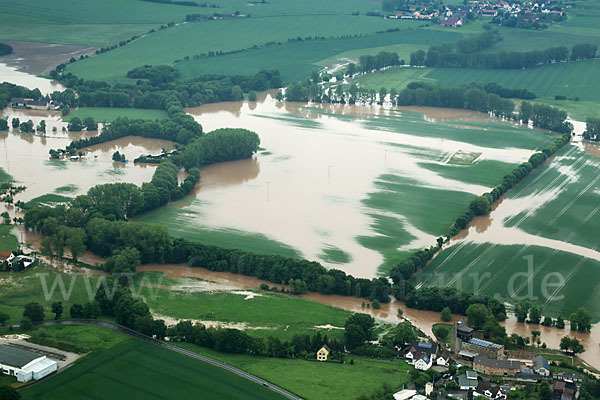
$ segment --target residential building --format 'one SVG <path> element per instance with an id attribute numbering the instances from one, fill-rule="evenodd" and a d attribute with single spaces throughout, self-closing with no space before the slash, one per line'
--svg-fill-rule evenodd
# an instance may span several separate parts
<path id="1" fill-rule="evenodd" d="M 320 361 L 327 361 L 328 357 L 330 353 L 330 349 L 327 345 L 323 345 L 317 352 L 317 360 Z"/>
<path id="2" fill-rule="evenodd" d="M 428 355 L 429 361 L 433 362 L 437 356 L 438 348 L 436 343 L 421 342 L 417 341 L 413 341 L 410 345 L 405 348 L 404 353 L 404 357 L 407 362 L 414 365 L 417 360 L 423 358 Z"/>
<path id="3" fill-rule="evenodd" d="M 477 386 L 474 392 L 474 397 L 478 396 L 482 396 L 491 399 L 505 399 L 508 397 L 501 391 L 500 386 L 491 384 L 486 382 L 480 382 Z"/>
<path id="4" fill-rule="evenodd" d="M 3 344 L 0 344 L 0 371 L 6 375 L 15 376 L 18 382 L 27 382 L 33 380 L 38 380 L 58 370 L 58 364 L 54 361 L 49 359 L 45 356 L 34 352 Z"/>
<path id="5" fill-rule="evenodd" d="M 546 380 L 551 380 L 551 376 L 544 376 L 540 375 L 533 370 L 534 369 L 527 368 L 523 368 L 521 371 L 516 374 L 516 378 L 520 381 L 532 383 L 539 382 Z"/>
<path id="6" fill-rule="evenodd" d="M 583 380 L 583 376 L 567 371 L 557 371 L 552 374 L 554 380 L 570 382 L 582 382 Z"/>
<path id="7" fill-rule="evenodd" d="M 458 383 L 461 390 L 473 390 L 477 387 L 478 383 L 478 379 L 477 374 L 475 371 L 466 371 L 466 373 L 458 376 Z"/>
<path id="8" fill-rule="evenodd" d="M 478 372 L 488 375 L 501 376 L 516 376 L 517 373 L 521 371 L 521 363 L 518 361 L 509 360 L 493 359 L 478 356 L 474 358 L 473 365 L 473 369 Z"/>
<path id="9" fill-rule="evenodd" d="M 424 353 L 417 353 L 418 355 L 415 359 L 413 364 L 416 370 L 426 371 L 430 369 L 432 365 L 433 361 L 432 360 L 432 356 L 428 355 Z"/>
<path id="10" fill-rule="evenodd" d="M 572 400 L 575 396 L 577 389 L 576 385 L 572 382 L 561 381 L 555 383 L 553 391 L 553 399 L 562 400 Z"/>
<path id="11" fill-rule="evenodd" d="M 534 372 L 540 375 L 545 377 L 550 376 L 551 372 L 548 360 L 546 359 L 542 356 L 537 356 L 532 359 L 533 368 Z"/>
<path id="12" fill-rule="evenodd" d="M 462 26 L 463 22 L 461 18 L 455 17 L 450 17 L 440 22 L 441 27 L 442 26 L 451 27 L 458 27 Z"/>

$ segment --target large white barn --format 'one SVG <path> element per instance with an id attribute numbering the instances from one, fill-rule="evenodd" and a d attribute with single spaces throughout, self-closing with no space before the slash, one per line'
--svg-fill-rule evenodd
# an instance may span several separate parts
<path id="1" fill-rule="evenodd" d="M 34 352 L 2 344 L 0 344 L 0 371 L 7 375 L 16 377 L 18 382 L 27 382 L 31 380 L 39 380 L 57 370 L 58 366 L 57 362 L 49 359 L 45 356 Z"/>

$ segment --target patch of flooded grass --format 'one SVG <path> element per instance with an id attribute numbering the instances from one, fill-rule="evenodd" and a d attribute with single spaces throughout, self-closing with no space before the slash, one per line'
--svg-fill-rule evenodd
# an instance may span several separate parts
<path id="1" fill-rule="evenodd" d="M 65 121 L 69 121 L 76 116 L 82 120 L 87 117 L 93 117 L 95 121 L 104 123 L 113 121 L 119 117 L 126 117 L 130 119 L 150 119 L 148 120 L 165 119 L 168 117 L 166 111 L 162 110 L 148 109 L 124 108 L 87 107 L 81 107 L 62 119 Z"/>
<path id="2" fill-rule="evenodd" d="M 62 195 L 51 193 L 49 194 L 41 195 L 27 202 L 27 207 L 35 207 L 41 205 L 53 205 L 70 202 L 73 198 Z"/>
<path id="3" fill-rule="evenodd" d="M 13 177 L 9 174 L 2 168 L 0 168 L 0 183 L 9 182 L 13 182 Z"/>
<path id="4" fill-rule="evenodd" d="M 511 172 L 517 165 L 494 160 L 482 160 L 468 166 L 459 166 L 437 163 L 424 162 L 419 164 L 420 166 L 436 173 L 446 178 L 474 184 L 483 185 L 491 187 L 502 181 L 503 176 Z"/>
<path id="5" fill-rule="evenodd" d="M 55 189 L 54 191 L 56 194 L 67 193 L 73 193 L 77 191 L 78 190 L 78 186 L 74 184 L 70 184 L 68 185 L 62 186 Z"/>
<path id="6" fill-rule="evenodd" d="M 352 261 L 352 256 L 341 249 L 332 245 L 328 245 L 322 249 L 322 253 L 318 257 L 322 260 L 328 263 L 337 264 L 344 264 L 348 263 Z"/>

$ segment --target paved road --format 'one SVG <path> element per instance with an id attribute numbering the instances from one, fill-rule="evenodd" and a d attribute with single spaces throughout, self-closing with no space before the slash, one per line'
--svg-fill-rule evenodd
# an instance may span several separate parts
<path id="1" fill-rule="evenodd" d="M 220 361 L 205 356 L 170 344 L 150 337 L 115 323 L 108 321 L 89 319 L 67 319 L 69 320 L 47 321 L 42 322 L 37 326 L 66 325 L 73 325 L 84 324 L 101 326 L 121 332 L 128 335 L 161 347 L 165 349 L 179 353 L 196 359 L 226 370 L 235 374 L 265 387 L 289 399 L 296 400 L 302 400 L 302 398 L 256 376 Z"/>

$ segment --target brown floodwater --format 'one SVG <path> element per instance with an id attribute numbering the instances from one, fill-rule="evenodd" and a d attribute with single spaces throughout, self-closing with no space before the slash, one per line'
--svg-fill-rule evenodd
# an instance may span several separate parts
<path id="1" fill-rule="evenodd" d="M 30 89 L 34 89 L 38 88 L 42 94 L 49 94 L 55 91 L 62 91 L 66 88 L 58 82 L 32 75 L 25 72 L 18 71 L 16 67 L 12 67 L 0 62 L 0 82 L 7 82 L 26 87 Z"/>
<path id="2" fill-rule="evenodd" d="M 362 203 L 371 193 L 379 191 L 374 182 L 384 173 L 416 181 L 424 186 L 481 194 L 491 188 L 449 179 L 421 166 L 422 161 L 442 163 L 457 151 L 481 153 L 481 159 L 521 162 L 530 156 L 530 150 L 485 148 L 464 142 L 412 135 L 399 129 L 391 131 L 374 128 L 364 122 L 383 116 L 409 116 L 414 119 L 416 109 L 408 109 L 330 104 L 278 103 L 269 93 L 257 102 L 232 102 L 206 105 L 188 110 L 207 131 L 225 127 L 250 129 L 260 134 L 262 151 L 245 165 L 238 163 L 220 164 L 203 169 L 199 188 L 196 192 L 196 200 L 181 205 L 190 211 L 182 222 L 209 229 L 232 229 L 244 232 L 258 233 L 296 249 L 309 259 L 318 259 L 326 265 L 341 268 L 355 276 L 374 277 L 383 260 L 380 253 L 362 246 L 355 240 L 359 236 L 376 236 L 374 215 L 386 215 L 382 211 L 369 208 Z M 392 214 L 413 238 L 398 250 L 407 250 L 435 243 L 434 236 L 419 230 L 401 215 Z M 461 114 L 466 118 L 490 120 L 484 114 L 467 111 L 424 109 L 434 117 L 457 119 Z M 341 249 L 353 259 L 341 266 L 323 258 L 323 249 L 332 247 Z"/>
<path id="3" fill-rule="evenodd" d="M 32 120 L 36 126 L 44 119 L 47 125 L 46 134 L 21 134 L 18 129 L 0 133 L 0 167 L 12 177 L 18 185 L 25 185 L 27 189 L 15 196 L 15 200 L 27 201 L 42 195 L 53 192 L 59 187 L 71 186 L 70 190 L 62 194 L 72 196 L 85 193 L 92 186 L 103 183 L 128 182 L 140 185 L 144 182 L 150 181 L 156 165 L 142 164 L 133 164 L 133 159 L 144 154 L 159 154 L 162 148 L 173 149 L 173 143 L 165 140 L 136 137 L 127 137 L 81 150 L 86 153 L 85 159 L 77 161 L 49 159 L 49 150 L 63 148 L 73 140 L 83 137 L 95 136 L 99 132 L 63 132 L 62 128 L 66 126 L 58 112 L 50 111 L 27 110 L 7 108 L 1 112 L 10 119 L 17 117 L 22 121 Z M 125 154 L 130 162 L 126 163 L 112 162 L 112 154 L 116 151 Z M 54 126 L 56 131 L 51 131 Z"/>
<path id="4" fill-rule="evenodd" d="M 321 303 L 353 312 L 367 313 L 380 320 L 394 324 L 398 323 L 405 319 L 429 336 L 433 338 L 432 326 L 437 323 L 441 323 L 440 314 L 436 312 L 415 310 L 407 307 L 401 302 L 394 300 L 387 304 L 383 303 L 379 310 L 363 307 L 365 300 L 353 297 L 334 295 L 325 295 L 313 292 L 302 295 L 302 297 Z M 562 330 L 550 327 L 517 323 L 516 319 L 512 315 L 502 324 L 506 329 L 508 335 L 516 333 L 524 337 L 531 337 L 531 330 L 539 330 L 541 334 L 541 341 L 551 348 L 558 349 L 562 337 L 566 335 L 578 338 L 585 347 L 586 351 L 577 357 L 595 368 L 600 370 L 600 325 L 596 324 L 590 333 L 571 332 L 567 329 Z M 180 279 L 191 278 L 198 278 L 212 282 L 227 289 L 236 288 L 241 290 L 248 289 L 257 289 L 262 284 L 280 287 L 269 282 L 252 277 L 224 272 L 216 272 L 201 268 L 191 268 L 185 265 L 161 265 L 152 264 L 138 267 L 137 271 L 156 271 L 161 272 L 168 278 Z M 400 318 L 397 312 L 398 308 L 402 308 L 403 314 Z M 458 320 L 459 316 L 454 315 L 452 322 Z"/>

